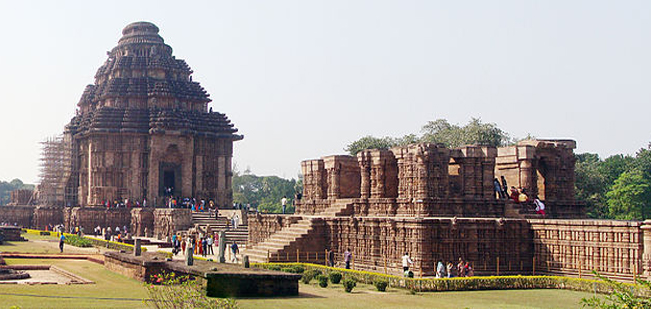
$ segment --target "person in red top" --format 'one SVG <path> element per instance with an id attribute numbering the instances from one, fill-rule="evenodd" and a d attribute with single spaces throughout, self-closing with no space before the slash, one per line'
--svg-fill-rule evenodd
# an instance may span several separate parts
<path id="1" fill-rule="evenodd" d="M 514 202 L 518 202 L 519 193 L 517 189 L 513 186 L 512 185 L 510 192 L 510 197 Z"/>

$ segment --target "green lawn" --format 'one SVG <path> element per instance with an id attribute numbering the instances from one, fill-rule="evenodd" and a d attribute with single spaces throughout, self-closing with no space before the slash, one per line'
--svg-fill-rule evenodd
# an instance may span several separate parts
<path id="1" fill-rule="evenodd" d="M 313 281 L 310 285 L 300 284 L 300 296 L 296 297 L 261 299 L 239 299 L 238 303 L 241 308 L 326 308 L 330 309 L 349 308 L 549 308 L 580 308 L 580 298 L 593 296 L 589 293 L 562 290 L 518 290 L 455 292 L 431 292 L 412 295 L 403 289 L 390 289 L 386 292 L 377 292 L 373 286 L 359 284 L 352 293 L 345 293 L 341 284 L 321 288 Z M 92 281 L 96 284 L 80 285 L 0 285 L 0 309 L 16 305 L 24 308 L 142 308 L 146 306 L 140 300 L 147 297 L 147 292 L 142 283 L 107 270 L 102 265 L 83 260 L 29 259 L 14 259 L 6 258 L 7 264 L 44 264 L 55 265 Z M 54 237 L 26 235 L 30 242 L 13 242 L 0 247 L 0 252 L 53 253 L 59 252 Z M 97 249 L 83 249 L 67 246 L 66 253 L 81 253 L 86 250 L 93 250 L 96 254 Z"/>
<path id="2" fill-rule="evenodd" d="M 43 236 L 23 233 L 22 236 L 29 240 L 22 242 L 6 242 L 2 245 L 0 245 L 0 252 L 11 252 L 49 254 L 59 254 L 58 239 L 54 236 Z M 65 244 L 63 254 L 97 254 L 106 250 L 103 248 L 97 248 L 93 247 L 89 248 L 81 248 Z"/>
<path id="3" fill-rule="evenodd" d="M 0 308 L 8 308 L 14 304 L 23 308 L 138 308 L 145 307 L 141 300 L 148 296 L 142 283 L 107 270 L 102 265 L 83 260 L 26 259 L 6 259 L 7 264 L 44 264 L 55 265 L 80 276 L 95 282 L 95 284 L 57 285 L 0 285 Z M 6 294 L 22 294 L 48 296 L 49 297 L 32 297 Z M 118 300 L 109 298 L 126 298 L 131 300 Z M 76 297 L 74 298 L 57 298 L 59 297 Z"/>
<path id="4" fill-rule="evenodd" d="M 385 292 L 378 292 L 373 286 L 360 284 L 350 294 L 344 292 L 342 285 L 330 285 L 326 288 L 321 288 L 314 284 L 306 285 L 302 283 L 299 288 L 301 295 L 297 297 L 270 299 L 242 299 L 237 301 L 242 308 L 344 308 L 371 308 L 375 309 L 384 308 L 505 308 L 509 309 L 522 308 L 581 308 L 580 301 L 583 297 L 592 297 L 590 293 L 561 290 L 503 290 L 456 292 L 430 292 L 413 295 L 404 290 L 390 289 Z"/>

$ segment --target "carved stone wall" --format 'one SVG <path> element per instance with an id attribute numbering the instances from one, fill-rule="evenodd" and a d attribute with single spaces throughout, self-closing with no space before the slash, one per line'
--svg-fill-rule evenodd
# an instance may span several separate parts
<path id="1" fill-rule="evenodd" d="M 576 147 L 576 142 L 571 140 L 533 140 L 531 141 L 523 141 L 514 146 L 499 148 L 495 172 L 496 176 L 504 176 L 509 186 L 526 189 L 532 195 L 538 195 L 543 201 L 562 201 L 570 203 L 575 201 L 574 182 L 575 168 L 575 159 L 573 151 Z"/>
<path id="2" fill-rule="evenodd" d="M 28 204 L 31 200 L 34 191 L 29 189 L 17 189 L 19 190 L 14 190 L 10 192 L 10 205 L 17 205 L 15 206 L 24 205 L 28 205 Z"/>
<path id="3" fill-rule="evenodd" d="M 24 206 L 2 206 L 0 209 L 0 223 L 4 222 L 10 225 L 16 224 L 22 227 L 31 227 L 32 222 L 34 207 Z"/>
<path id="4" fill-rule="evenodd" d="M 131 210 L 126 208 L 112 208 L 108 209 L 104 207 L 76 207 L 72 208 L 64 208 L 64 219 L 66 231 L 69 231 L 71 227 L 83 227 L 85 233 L 92 233 L 93 229 L 98 226 L 105 228 L 110 226 L 113 230 L 117 227 L 124 228 L 123 226 L 130 227 L 131 223 Z"/>
<path id="5" fill-rule="evenodd" d="M 64 223 L 63 207 L 53 207 L 39 206 L 34 209 L 33 220 L 31 227 L 38 229 L 44 229 L 51 224 L 53 226 Z"/>
<path id="6" fill-rule="evenodd" d="M 133 236 L 145 236 L 149 237 L 153 234 L 154 228 L 154 215 L 153 213 L 154 209 L 147 207 L 148 208 L 136 208 L 131 210 L 131 221 L 130 230 Z"/>
<path id="7" fill-rule="evenodd" d="M 549 274 L 576 275 L 590 275 L 591 270 L 595 270 L 601 274 L 632 279 L 634 274 L 638 276 L 643 273 L 642 256 L 644 249 L 644 237 L 642 227 L 643 223 L 634 221 L 594 220 L 554 220 L 534 219 L 529 220 L 533 234 L 533 240 L 535 247 L 536 269 Z"/>
<path id="8" fill-rule="evenodd" d="M 172 237 L 176 231 L 185 230 L 192 227 L 191 209 L 181 209 L 177 208 L 167 209 L 162 208 L 153 210 L 154 222 L 154 228 L 153 235 L 159 239 L 164 239 L 167 237 Z"/>

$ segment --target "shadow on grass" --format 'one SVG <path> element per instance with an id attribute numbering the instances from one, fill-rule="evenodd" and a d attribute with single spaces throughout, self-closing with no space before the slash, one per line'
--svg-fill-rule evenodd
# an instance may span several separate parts
<path id="1" fill-rule="evenodd" d="M 271 299 L 275 300 L 294 299 L 301 299 L 322 298 L 327 298 L 325 297 L 308 293 L 301 292 L 300 291 L 298 296 L 293 296 L 273 297 L 239 297 L 235 299 L 244 299 L 242 300 L 251 299 Z"/>

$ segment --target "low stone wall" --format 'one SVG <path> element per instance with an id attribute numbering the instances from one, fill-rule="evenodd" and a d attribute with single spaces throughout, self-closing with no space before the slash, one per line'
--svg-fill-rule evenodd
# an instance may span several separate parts
<path id="1" fill-rule="evenodd" d="M 166 269 L 165 260 L 159 259 L 161 260 L 146 259 L 141 257 L 137 257 L 129 254 L 124 254 L 117 252 L 108 252 L 103 255 L 105 256 L 104 265 L 106 269 L 140 281 L 147 282 L 149 281 L 151 276 L 159 274 Z"/>
<path id="2" fill-rule="evenodd" d="M 13 225 L 15 224 L 22 227 L 30 227 L 31 225 L 35 207 L 29 206 L 0 206 L 0 223 L 3 222 Z"/>
<path id="3" fill-rule="evenodd" d="M 0 235 L 2 236 L 2 240 L 5 241 L 27 241 L 21 235 L 21 228 L 17 227 L 9 226 L 0 226 Z"/>
<path id="4" fill-rule="evenodd" d="M 105 268 L 143 282 L 149 282 L 151 277 L 164 272 L 168 273 L 173 272 L 178 275 L 191 275 L 204 281 L 207 289 L 207 295 L 213 297 L 265 297 L 294 296 L 298 295 L 298 281 L 301 275 L 241 267 L 237 265 L 227 264 L 219 264 L 211 262 L 195 261 L 195 266 L 186 266 L 180 261 L 166 261 L 161 259 L 155 254 L 145 253 L 140 256 L 134 256 L 129 254 L 116 252 L 106 252 L 105 257 Z"/>

